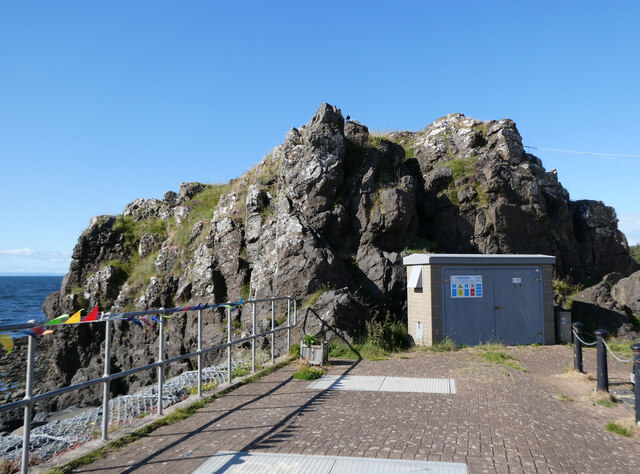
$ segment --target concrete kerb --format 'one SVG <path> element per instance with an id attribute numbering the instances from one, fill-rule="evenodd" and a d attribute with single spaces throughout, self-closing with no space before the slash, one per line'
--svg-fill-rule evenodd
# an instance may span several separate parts
<path id="1" fill-rule="evenodd" d="M 180 420 L 184 418 L 166 423 L 157 423 L 171 417 L 177 411 L 181 409 L 189 409 L 193 407 L 196 411 L 206 405 L 246 384 L 259 379 L 287 365 L 298 358 L 288 354 L 276 359 L 274 364 L 255 373 L 236 378 L 231 385 L 221 385 L 207 392 L 208 396 L 199 399 L 197 394 L 191 395 L 186 399 L 165 409 L 163 416 L 149 415 L 148 419 L 144 419 L 116 430 L 110 434 L 110 440 L 105 442 L 100 439 L 90 441 L 61 455 L 55 457 L 44 463 L 32 467 L 30 471 L 34 473 L 44 473 L 57 474 L 69 472 L 78 467 L 88 464 L 110 452 L 115 451 L 145 436 L 159 428 Z M 148 429 L 155 424 L 159 425 L 154 428 Z M 186 416 L 191 417 L 194 413 Z M 127 436 L 132 438 L 126 440 Z M 86 457 L 86 461 L 81 460 Z"/>

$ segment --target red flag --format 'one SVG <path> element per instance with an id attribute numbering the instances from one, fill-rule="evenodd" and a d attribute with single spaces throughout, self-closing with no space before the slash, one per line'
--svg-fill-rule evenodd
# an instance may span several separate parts
<path id="1" fill-rule="evenodd" d="M 36 327 L 32 328 L 32 331 L 35 333 L 36 337 L 42 336 L 44 332 L 44 330 L 42 326 L 38 326 L 40 327 Z"/>
<path id="2" fill-rule="evenodd" d="M 86 322 L 95 321 L 97 320 L 98 312 L 99 312 L 98 305 L 96 305 L 92 311 L 82 320 L 82 322 Z"/>

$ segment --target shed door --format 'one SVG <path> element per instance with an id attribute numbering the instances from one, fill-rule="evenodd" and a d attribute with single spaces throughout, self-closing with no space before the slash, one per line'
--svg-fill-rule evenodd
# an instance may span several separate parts
<path id="1" fill-rule="evenodd" d="M 481 269 L 477 268 L 443 268 L 443 329 L 445 337 L 449 337 L 458 344 L 473 345 L 495 341 L 510 345 L 540 343 L 544 343 L 544 319 L 542 303 L 542 290 L 541 271 L 534 267 L 491 268 Z M 464 276 L 471 281 L 482 279 L 482 297 L 463 296 L 453 297 L 451 284 Z"/>
<path id="2" fill-rule="evenodd" d="M 543 327 L 544 321 L 542 303 L 542 290 L 541 273 L 539 269 L 530 268 L 494 270 L 495 314 L 495 324 L 496 336 L 499 341 L 509 345 L 543 343 Z"/>
<path id="3" fill-rule="evenodd" d="M 444 336 L 451 338 L 456 344 L 475 345 L 496 339 L 495 337 L 493 274 L 492 270 L 468 269 L 442 269 L 445 282 L 443 288 L 444 301 L 443 322 Z M 451 286 L 456 277 L 474 277 L 477 282 L 477 277 L 481 277 L 482 283 L 482 297 L 472 296 L 453 297 Z"/>

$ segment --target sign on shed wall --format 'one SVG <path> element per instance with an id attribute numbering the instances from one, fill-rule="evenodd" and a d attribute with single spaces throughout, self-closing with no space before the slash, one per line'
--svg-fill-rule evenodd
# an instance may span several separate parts
<path id="1" fill-rule="evenodd" d="M 451 286 L 451 298 L 481 298 L 483 295 L 482 275 L 462 276 L 457 275 L 455 276 L 451 276 L 450 286 Z"/>

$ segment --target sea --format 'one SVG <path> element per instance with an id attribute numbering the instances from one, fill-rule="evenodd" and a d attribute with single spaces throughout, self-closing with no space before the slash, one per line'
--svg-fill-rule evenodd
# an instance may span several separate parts
<path id="1" fill-rule="evenodd" d="M 42 310 L 42 306 L 48 294 L 60 289 L 63 276 L 0 276 L 0 326 L 4 325 L 24 323 L 30 320 L 42 321 L 46 321 L 46 316 Z"/>

